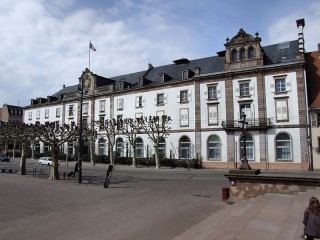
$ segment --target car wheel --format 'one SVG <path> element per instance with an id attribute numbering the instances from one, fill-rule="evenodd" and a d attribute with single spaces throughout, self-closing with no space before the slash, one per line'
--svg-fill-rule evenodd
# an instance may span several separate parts
<path id="1" fill-rule="evenodd" d="M 39 164 L 40 165 L 42 165 L 41 161 Z"/>

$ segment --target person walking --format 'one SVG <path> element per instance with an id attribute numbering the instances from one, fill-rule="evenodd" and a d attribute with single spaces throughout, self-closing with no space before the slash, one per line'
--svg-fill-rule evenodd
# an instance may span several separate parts
<path id="1" fill-rule="evenodd" d="M 316 238 L 320 237 L 320 206 L 319 199 L 315 197 L 311 197 L 309 201 L 309 205 L 306 209 L 304 213 L 303 223 L 304 225 L 304 234 L 300 236 L 302 239 L 313 240 Z"/>

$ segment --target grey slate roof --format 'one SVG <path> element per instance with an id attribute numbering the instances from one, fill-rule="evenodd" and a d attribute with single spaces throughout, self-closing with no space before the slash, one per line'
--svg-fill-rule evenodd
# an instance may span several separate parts
<path id="1" fill-rule="evenodd" d="M 188 69 L 192 71 L 197 67 L 201 67 L 201 74 L 212 74 L 222 72 L 224 71 L 224 58 L 217 56 L 208 57 L 199 59 L 191 60 L 189 62 L 177 65 L 173 63 L 173 64 L 155 67 L 146 74 L 147 70 L 134 73 L 131 73 L 118 76 L 111 77 L 106 79 L 115 81 L 115 90 L 118 90 L 119 82 L 124 81 L 132 87 L 136 86 L 139 78 L 144 77 L 148 80 L 154 83 L 157 83 L 159 74 L 165 74 L 170 77 L 171 81 L 180 80 L 182 76 L 182 70 Z M 264 62 L 265 66 L 270 65 L 293 62 L 297 61 L 296 58 L 296 53 L 298 53 L 298 40 L 293 40 L 295 41 L 290 41 L 271 45 L 263 47 L 263 50 L 265 54 L 265 60 Z M 62 89 L 58 92 L 53 95 L 54 96 L 70 92 L 74 92 L 78 90 L 78 85 L 72 85 L 74 86 L 69 86 Z"/>

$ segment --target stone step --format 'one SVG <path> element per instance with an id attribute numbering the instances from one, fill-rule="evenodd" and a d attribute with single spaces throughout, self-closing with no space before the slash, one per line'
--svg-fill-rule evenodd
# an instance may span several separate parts
<path id="1" fill-rule="evenodd" d="M 175 238 L 173 240 L 213 240 L 217 239 L 221 240 L 242 239 L 277 240 L 285 240 L 300 239 L 300 236 L 303 232 L 303 227 L 302 220 L 304 211 L 310 195 L 315 193 L 310 191 L 307 193 L 299 193 L 294 195 L 290 194 L 268 193 L 264 195 L 230 205 L 226 205 L 225 207 L 206 219 Z"/>

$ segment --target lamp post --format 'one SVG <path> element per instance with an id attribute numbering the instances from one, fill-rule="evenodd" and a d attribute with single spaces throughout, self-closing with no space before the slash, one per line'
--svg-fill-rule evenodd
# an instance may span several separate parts
<path id="1" fill-rule="evenodd" d="M 78 150 L 78 183 L 82 183 L 82 153 L 83 143 L 82 139 L 83 131 L 83 118 L 82 114 L 83 110 L 83 100 L 84 82 L 82 78 L 81 80 L 81 85 L 80 102 L 80 115 L 79 132 Z"/>
<path id="2" fill-rule="evenodd" d="M 246 146 L 246 133 L 248 125 L 248 122 L 246 120 L 246 114 L 242 113 L 241 118 L 241 120 L 239 122 L 240 129 L 242 130 L 242 137 L 243 149 L 241 159 L 241 164 L 239 168 L 241 170 L 251 170 L 251 168 L 248 163 L 247 157 Z"/>

